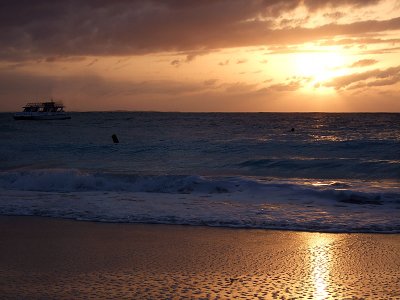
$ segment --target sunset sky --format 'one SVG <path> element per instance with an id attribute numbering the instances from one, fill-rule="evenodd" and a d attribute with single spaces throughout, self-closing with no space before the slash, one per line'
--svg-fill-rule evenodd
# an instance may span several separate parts
<path id="1" fill-rule="evenodd" d="M 25 102 L 50 98 L 63 101 L 69 111 L 118 110 L 195 111 L 280 111 L 400 112 L 400 0 L 264 0 L 200 0 L 86 1 L 76 0 L 56 1 L 52 0 L 18 1 L 0 0 L 0 111 L 18 111 Z"/>

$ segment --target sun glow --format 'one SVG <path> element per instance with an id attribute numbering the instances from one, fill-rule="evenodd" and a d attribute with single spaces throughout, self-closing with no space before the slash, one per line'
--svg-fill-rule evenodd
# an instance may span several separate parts
<path id="1" fill-rule="evenodd" d="M 323 83 L 328 81 L 335 77 L 344 75 L 347 73 L 346 69 L 346 65 L 348 60 L 346 56 L 339 52 L 308 52 L 306 53 L 300 53 L 294 54 L 294 69 L 296 76 L 306 79 L 305 88 L 316 88 L 320 87 Z"/>

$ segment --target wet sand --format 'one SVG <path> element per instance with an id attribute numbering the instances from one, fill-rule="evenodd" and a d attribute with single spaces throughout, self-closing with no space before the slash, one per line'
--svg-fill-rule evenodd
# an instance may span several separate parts
<path id="1" fill-rule="evenodd" d="M 338 234 L 261 230 L 254 230 L 158 225 L 107 224 L 29 217 L 0 217 L 0 298 L 5 299 L 331 299 L 400 299 L 400 235 L 362 234 Z"/>

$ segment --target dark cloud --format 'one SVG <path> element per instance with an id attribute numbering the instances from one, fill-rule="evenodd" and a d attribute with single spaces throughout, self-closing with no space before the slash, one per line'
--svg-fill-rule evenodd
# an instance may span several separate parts
<path id="1" fill-rule="evenodd" d="M 305 5 L 310 11 L 328 7 L 337 8 L 343 6 L 359 7 L 377 3 L 377 0 L 333 0 L 327 1 L 305 0 L 215 0 L 192 1 L 182 0 L 121 0 L 117 1 L 99 0 L 67 0 L 63 1 L 41 0 L 32 1 L 24 0 L 16 1 L 2 0 L 0 10 L 0 59 L 26 59 L 61 56 L 114 55 L 127 55 L 176 51 L 199 51 L 227 47 L 303 42 L 312 39 L 340 35 L 382 31 L 400 28 L 400 18 L 384 21 L 369 21 L 343 25 L 332 24 L 313 29 L 298 27 L 294 27 L 278 30 L 272 29 L 272 19 L 301 5 Z M 191 61 L 195 56 L 190 56 L 186 58 Z"/>
<path id="2" fill-rule="evenodd" d="M 298 27 L 304 25 L 310 18 L 310 16 L 308 16 L 304 18 L 290 19 L 282 19 L 279 24 L 280 24 L 280 27 L 284 27 L 282 28 L 289 27 Z"/>
<path id="3" fill-rule="evenodd" d="M 332 20 L 337 20 L 344 17 L 346 14 L 342 12 L 337 11 L 335 12 L 330 13 L 326 13 L 323 15 L 325 18 L 334 19 Z"/>
<path id="4" fill-rule="evenodd" d="M 380 0 L 360 0 L 356 1 L 350 0 L 338 0 L 334 1 L 316 0 L 304 0 L 304 2 L 305 6 L 309 8 L 311 10 L 315 10 L 328 7 L 333 8 L 343 6 L 350 6 L 359 7 L 376 4 L 380 2 Z"/>
<path id="5" fill-rule="evenodd" d="M 93 60 L 85 66 L 89 67 L 93 65 L 97 62 L 98 62 L 98 59 L 93 59 Z"/>
<path id="6" fill-rule="evenodd" d="M 324 86 L 333 87 L 338 90 L 343 89 L 355 89 L 365 87 L 367 87 L 393 85 L 400 82 L 400 66 L 395 67 L 391 67 L 384 70 L 377 69 L 359 73 L 352 74 L 335 78 L 329 82 Z"/>
<path id="7" fill-rule="evenodd" d="M 267 41 L 270 43 L 292 44 L 308 42 L 323 39 L 330 39 L 334 37 L 349 36 L 355 35 L 356 36 L 363 36 L 369 33 L 375 33 L 400 29 L 400 17 L 382 21 L 370 20 L 357 22 L 349 24 L 339 24 L 333 23 L 314 28 L 304 28 L 302 27 L 270 31 Z"/>
<path id="8" fill-rule="evenodd" d="M 176 59 L 172 60 L 170 64 L 173 66 L 178 67 L 179 67 L 184 63 L 189 63 L 193 61 L 199 56 L 201 56 L 206 55 L 210 53 L 210 51 L 206 51 L 201 50 L 197 51 L 193 51 L 176 53 L 176 55 L 184 55 L 185 57 L 185 59 Z"/>

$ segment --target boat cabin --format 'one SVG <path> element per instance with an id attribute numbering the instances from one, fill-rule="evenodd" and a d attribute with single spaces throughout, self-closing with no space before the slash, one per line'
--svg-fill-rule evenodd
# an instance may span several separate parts
<path id="1" fill-rule="evenodd" d="M 28 103 L 28 104 L 24 106 L 24 108 L 23 112 L 64 112 L 63 107 L 64 106 L 60 103 L 58 103 L 51 101 L 50 102 L 36 103 Z"/>

